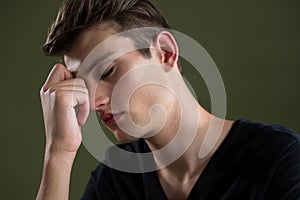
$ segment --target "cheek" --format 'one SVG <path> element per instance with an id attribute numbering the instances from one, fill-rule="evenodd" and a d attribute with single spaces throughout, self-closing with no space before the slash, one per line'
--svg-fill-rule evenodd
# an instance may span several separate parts
<path id="1" fill-rule="evenodd" d="M 156 104 L 160 105 L 165 109 L 164 111 L 168 114 L 175 111 L 176 109 L 180 107 L 179 104 L 178 100 L 174 94 L 171 91 L 164 87 L 157 85 L 149 85 L 151 86 L 146 86 L 142 87 L 135 91 L 131 97 L 129 104 L 130 106 L 130 114 L 134 115 L 138 115 L 140 117 L 145 121 L 150 122 L 149 113 L 151 106 L 155 105 Z"/>
<path id="2" fill-rule="evenodd" d="M 139 125 L 144 126 L 150 123 L 149 112 L 150 107 L 154 104 L 155 104 L 155 102 L 153 98 L 153 92 L 149 86 L 143 86 L 134 92 L 131 97 L 129 103 L 129 112 L 133 120 L 133 121 Z"/>

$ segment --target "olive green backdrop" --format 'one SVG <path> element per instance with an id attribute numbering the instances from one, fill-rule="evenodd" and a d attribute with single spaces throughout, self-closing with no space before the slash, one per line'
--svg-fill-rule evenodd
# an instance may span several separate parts
<path id="1" fill-rule="evenodd" d="M 228 112 L 227 117 L 231 119 L 245 118 L 270 123 L 280 123 L 300 132 L 300 94 L 299 90 L 300 82 L 299 76 L 300 66 L 300 0 L 293 0 L 241 1 L 237 0 L 219 1 L 190 1 L 156 0 L 154 2 L 164 11 L 174 29 L 184 33 L 197 40 L 210 54 L 219 68 L 225 83 L 228 101 Z M 40 49 L 45 39 L 47 29 L 54 18 L 61 2 L 57 0 L 39 0 L 24 1 L 1 1 L 0 11 L 1 29 L 0 34 L 1 92 L 0 105 L 1 109 L 0 170 L 0 199 L 34 199 L 38 189 L 41 175 L 45 137 L 39 98 L 39 90 L 49 71 L 57 60 L 45 57 Z M 78 199 L 88 179 L 90 171 L 95 168 L 97 162 L 82 145 L 75 163 L 71 183 L 71 192 L 70 199 Z M 201 103 L 209 109 L 210 102 L 205 85 L 196 77 L 190 67 L 184 67 L 186 77 L 194 77 L 192 83 L 197 92 Z"/>

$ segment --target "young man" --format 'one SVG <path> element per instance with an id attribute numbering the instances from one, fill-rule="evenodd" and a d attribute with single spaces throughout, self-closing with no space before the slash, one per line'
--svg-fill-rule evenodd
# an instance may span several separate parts
<path id="1" fill-rule="evenodd" d="M 153 153 L 153 162 L 145 163 L 141 157 L 139 169 L 153 164 L 158 167 L 153 171 L 147 170 L 136 173 L 114 169 L 108 165 L 101 164 L 93 172 L 82 199 L 237 199 L 300 199 L 300 151 L 299 136 L 289 129 L 277 125 L 270 126 L 241 119 L 234 122 L 217 118 L 203 109 L 188 90 L 182 77 L 178 65 L 178 46 L 171 33 L 167 21 L 159 10 L 147 0 L 67 0 L 60 10 L 57 18 L 50 30 L 44 50 L 48 55 L 64 57 L 65 66 L 58 64 L 54 66 L 41 90 L 41 94 L 46 134 L 45 158 L 42 179 L 37 199 L 68 199 L 70 176 L 73 162 L 82 140 L 81 128 L 85 123 L 90 110 L 96 111 L 104 123 L 122 144 L 119 148 L 135 153 Z M 119 86 L 124 90 L 142 82 L 146 79 L 153 80 L 153 84 L 141 85 L 131 95 L 127 103 L 122 101 L 123 95 L 118 92 L 115 101 L 113 91 Z M 111 59 L 107 67 L 84 68 L 87 63 L 96 61 L 90 58 L 91 53 L 103 59 Z M 138 34 L 123 34 L 121 32 L 144 27 L 157 27 L 152 35 L 145 32 Z M 217 127 L 221 127 L 214 143 L 205 143 L 205 138 L 218 132 Z M 199 156 L 200 148 L 211 149 L 205 157 Z M 185 150 L 177 158 L 168 163 L 168 158 L 173 157 L 181 149 Z M 118 155 L 108 152 L 106 160 L 110 160 Z M 125 165 L 133 161 L 127 158 L 121 158 Z M 162 153 L 158 153 L 170 143 L 174 144 Z M 163 111 L 154 109 L 152 105 L 160 105 Z M 139 48 L 139 43 L 146 43 L 147 48 Z M 127 77 L 125 84 L 117 84 Z M 86 70 L 94 71 L 90 77 Z M 109 39 L 120 33 L 113 41 Z M 179 139 L 174 140 L 179 134 Z"/>

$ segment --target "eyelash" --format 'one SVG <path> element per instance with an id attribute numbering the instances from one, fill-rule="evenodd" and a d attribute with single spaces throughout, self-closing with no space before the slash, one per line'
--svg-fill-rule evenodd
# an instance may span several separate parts
<path id="1" fill-rule="evenodd" d="M 112 74 L 115 70 L 115 66 L 112 66 L 106 73 L 101 76 L 101 80 L 104 80 Z"/>

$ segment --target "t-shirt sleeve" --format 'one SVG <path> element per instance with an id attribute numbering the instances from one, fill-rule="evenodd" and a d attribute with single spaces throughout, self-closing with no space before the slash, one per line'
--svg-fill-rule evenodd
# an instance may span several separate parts
<path id="1" fill-rule="evenodd" d="M 266 199 L 271 200 L 300 200 L 300 141 L 296 140 L 288 146 L 286 150 L 282 154 L 277 164 L 274 168 L 272 177 L 271 178 L 269 187 L 268 191 L 266 195 Z"/>
<path id="2" fill-rule="evenodd" d="M 81 200 L 105 200 L 109 199 L 111 200 L 118 199 L 117 196 L 109 168 L 102 164 L 101 164 L 93 171 L 92 171 L 91 175 L 84 192 L 82 197 Z"/>

